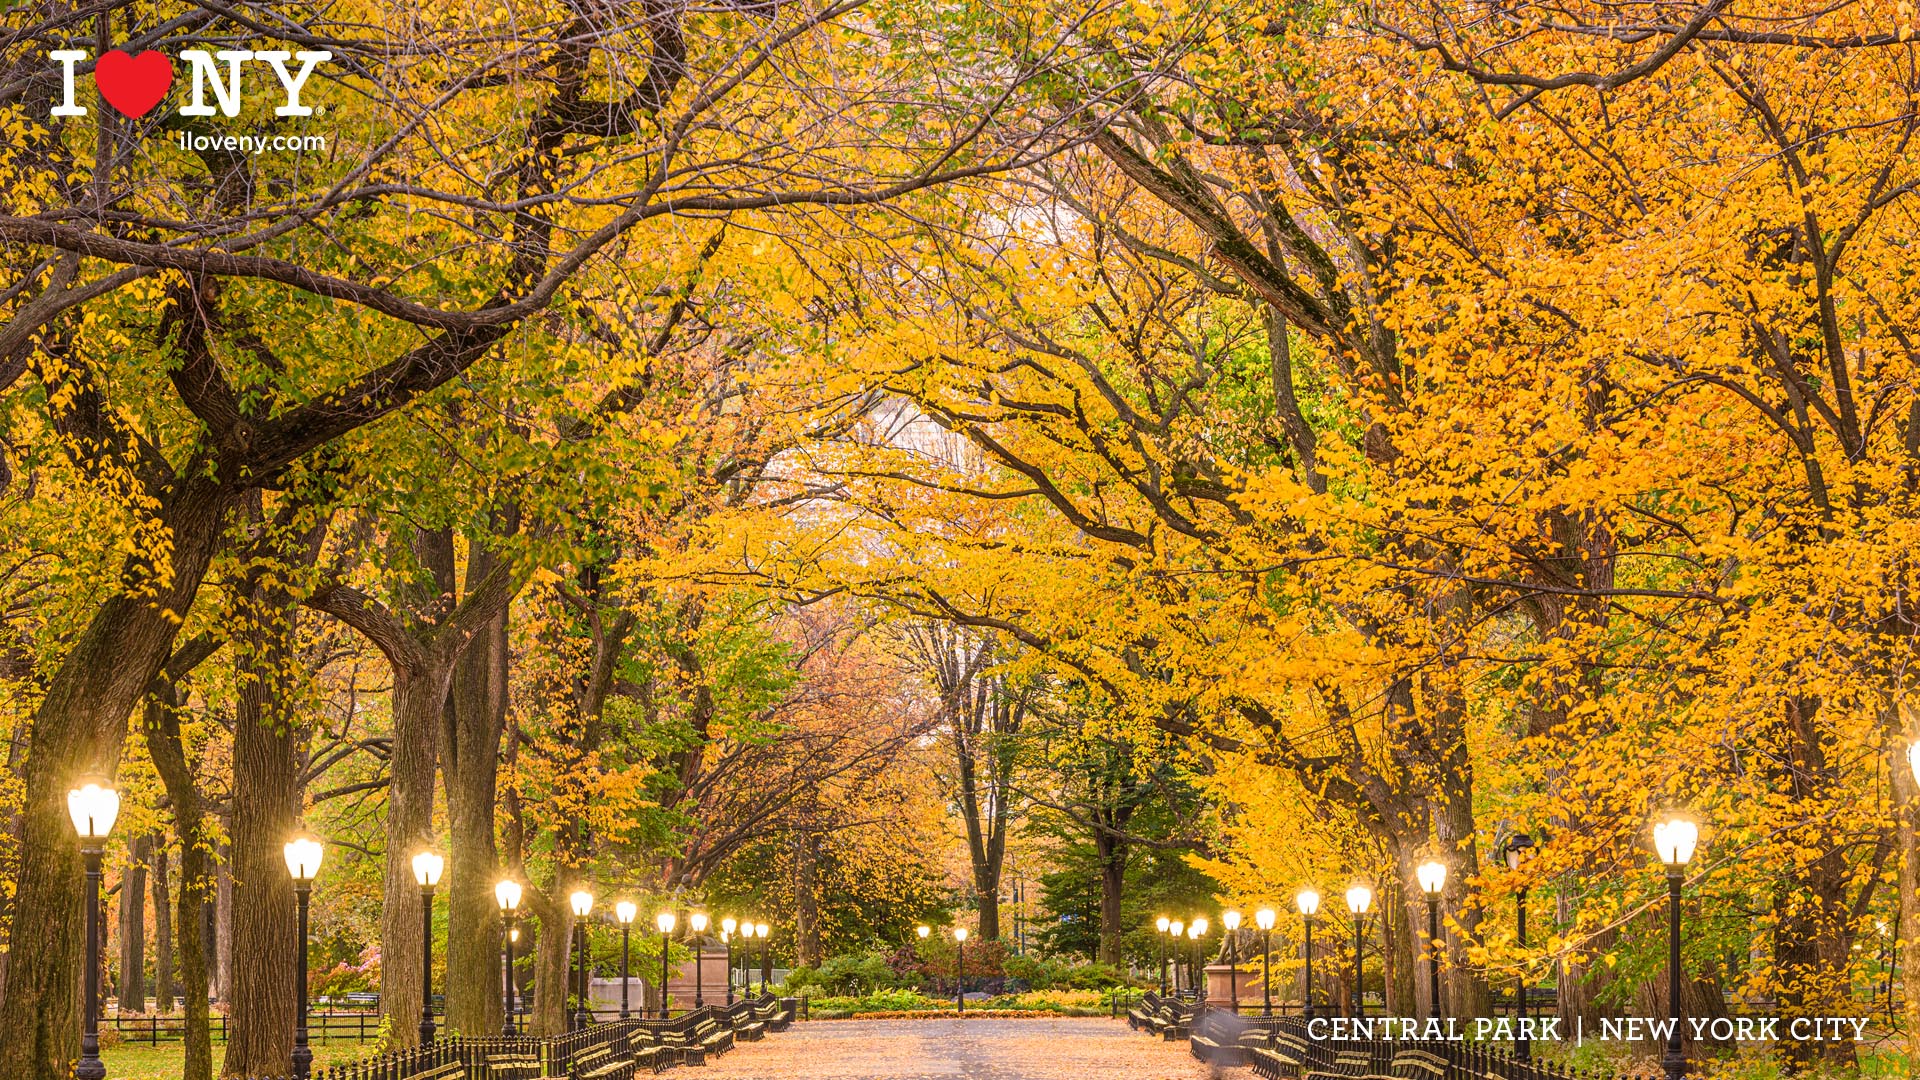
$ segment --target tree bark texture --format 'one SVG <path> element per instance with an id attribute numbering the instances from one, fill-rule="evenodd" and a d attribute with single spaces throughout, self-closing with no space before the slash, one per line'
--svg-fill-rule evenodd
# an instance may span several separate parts
<path id="1" fill-rule="evenodd" d="M 139 836 L 129 840 L 127 864 L 121 875 L 119 903 L 119 974 L 115 984 L 118 1000 L 118 1013 L 123 1014 L 145 1014 L 147 989 L 145 980 L 147 865 L 153 854 L 153 837 Z"/>
<path id="2" fill-rule="evenodd" d="M 224 1077 L 276 1076 L 290 1073 L 294 1018 L 293 949 L 307 946 L 298 940 L 292 887 L 282 847 L 298 830 L 303 802 L 299 734 L 290 711 L 288 688 L 295 659 L 293 620 L 298 616 L 287 596 L 263 596 L 248 631 L 236 638 L 236 665 L 242 673 L 235 719 L 233 805 L 232 979 L 227 1049 L 222 1071 Z"/>

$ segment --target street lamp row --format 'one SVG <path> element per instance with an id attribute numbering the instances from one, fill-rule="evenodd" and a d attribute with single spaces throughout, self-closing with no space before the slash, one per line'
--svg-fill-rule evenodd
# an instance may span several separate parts
<path id="1" fill-rule="evenodd" d="M 81 1050 L 73 1075 L 79 1080 L 104 1080 L 107 1074 L 99 1054 L 101 869 L 104 845 L 120 813 L 120 793 L 110 784 L 97 779 L 84 779 L 68 792 L 68 814 L 81 844 L 86 886 L 86 953 Z M 295 1080 L 310 1077 L 313 1054 L 309 1044 L 307 987 L 307 947 L 311 891 L 325 854 L 321 841 L 303 834 L 283 844 L 283 855 L 297 898 L 297 946 L 295 953 L 296 1014 L 291 1062 Z M 422 1002 L 418 1036 L 423 1044 L 434 1040 L 436 1032 L 431 1006 L 432 934 L 433 896 L 446 868 L 443 856 L 424 850 L 410 858 L 411 869 L 422 894 Z M 496 903 L 503 916 L 505 1035 L 515 1035 L 514 948 L 521 934 L 515 924 L 524 892 L 521 883 L 505 878 L 494 885 Z M 578 1004 L 572 1020 L 576 1028 L 591 1023 L 585 921 L 593 909 L 594 897 L 586 890 L 575 891 L 569 898 L 579 936 Z M 727 917 L 720 922 L 728 947 L 727 1002 L 733 1004 L 731 939 L 736 935 L 761 941 L 763 967 L 770 925 Z M 615 919 L 622 927 L 622 1018 L 628 1018 L 628 931 L 639 910 L 630 900 L 615 904 Z M 667 1017 L 668 938 L 678 923 L 674 911 L 664 910 L 655 917 L 662 943 L 661 1018 Z M 695 936 L 705 934 L 710 921 L 703 911 L 689 913 L 688 927 Z M 695 979 L 696 1009 L 704 1006 L 702 971 L 696 954 Z M 963 929 L 955 934 L 964 942 Z"/>
<path id="2" fill-rule="evenodd" d="M 1668 1077 L 1678 1080 L 1684 1075 L 1682 978 L 1680 952 L 1680 909 L 1686 866 L 1691 862 L 1698 845 L 1698 825 L 1685 815 L 1673 814 L 1653 827 L 1655 850 L 1665 866 L 1669 893 L 1669 1016 L 1673 1028 L 1661 1062 Z M 1428 905 L 1429 1019 L 1440 1015 L 1439 940 L 1439 905 L 1449 873 L 1446 864 L 1435 858 L 1416 867 L 1416 878 Z M 1362 994 L 1364 919 L 1374 900 L 1374 890 L 1364 882 L 1354 881 L 1344 893 L 1354 926 L 1353 976 L 1355 1016 L 1365 1016 Z M 1304 1016 L 1314 1019 L 1312 929 L 1323 899 L 1317 890 L 1305 886 L 1294 897 L 1304 925 L 1306 993 Z M 1272 1015 L 1270 934 L 1278 919 L 1275 910 L 1264 906 L 1255 912 L 1254 921 L 1262 936 L 1263 1014 Z M 1532 861 L 1538 846 L 1530 835 L 1523 833 L 1509 839 L 1500 847 L 1503 860 L 1515 874 Z M 1196 920 L 1199 932 L 1163 915 L 1155 923 L 1161 936 L 1161 993 L 1167 990 L 1165 942 L 1168 936 L 1177 939 L 1184 930 L 1196 938 L 1205 932 L 1205 919 Z M 1522 972 L 1517 993 L 1516 1057 L 1530 1060 L 1526 978 Z M 1519 946 L 1526 945 L 1526 887 L 1517 889 L 1516 931 Z M 1233 971 L 1232 1008 L 1238 1012 L 1237 944 L 1230 937 Z M 1242 923 L 1238 910 L 1228 910 L 1221 918 L 1228 931 L 1237 931 Z M 1909 761 L 1920 782 L 1920 742 L 1909 749 Z"/>

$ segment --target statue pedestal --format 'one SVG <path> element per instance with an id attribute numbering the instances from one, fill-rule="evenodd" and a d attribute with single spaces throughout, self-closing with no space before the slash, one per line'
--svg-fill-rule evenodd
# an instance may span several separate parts
<path id="1" fill-rule="evenodd" d="M 1257 1009 L 1261 998 L 1261 986 L 1258 970 L 1253 968 L 1239 968 L 1225 964 L 1213 964 L 1205 968 L 1207 987 L 1206 1004 L 1219 1008 L 1232 1008 L 1236 994 L 1242 1012 L 1252 1003 Z"/>

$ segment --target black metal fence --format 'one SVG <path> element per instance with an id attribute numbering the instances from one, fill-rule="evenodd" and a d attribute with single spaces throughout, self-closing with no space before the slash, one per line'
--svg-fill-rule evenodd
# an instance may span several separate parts
<path id="1" fill-rule="evenodd" d="M 311 1042 L 367 1042 L 380 1037 L 381 1014 L 366 1011 L 330 1012 L 309 1013 L 309 1037 Z M 180 1015 L 146 1015 L 130 1014 L 104 1018 L 101 1025 L 116 1032 L 123 1043 L 153 1046 L 183 1040 L 187 1021 Z M 229 1017 L 216 1013 L 209 1016 L 210 1038 L 214 1043 L 225 1043 L 229 1037 Z M 596 1019 L 617 1020 L 617 1009 L 596 1013 Z M 515 1015 L 523 1019 L 528 1015 L 524 1006 Z"/>

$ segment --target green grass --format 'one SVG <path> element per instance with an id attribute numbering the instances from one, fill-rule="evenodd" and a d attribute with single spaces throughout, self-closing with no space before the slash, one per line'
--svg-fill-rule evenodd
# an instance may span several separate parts
<path id="1" fill-rule="evenodd" d="M 156 1046 L 122 1045 L 102 1051 L 102 1058 L 112 1080 L 179 1080 L 183 1072 L 184 1048 L 180 1042 Z M 351 1062 L 372 1052 L 373 1044 L 330 1042 L 314 1046 L 316 1068 Z M 214 1074 L 218 1075 L 226 1046 L 216 1043 L 212 1048 Z"/>

